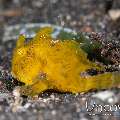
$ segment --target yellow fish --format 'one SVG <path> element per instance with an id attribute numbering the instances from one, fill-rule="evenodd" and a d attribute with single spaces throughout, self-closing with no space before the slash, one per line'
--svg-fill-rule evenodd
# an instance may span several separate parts
<path id="1" fill-rule="evenodd" d="M 11 70 L 13 77 L 18 78 L 16 79 L 26 84 L 23 86 L 21 86 L 20 90 L 21 94 L 31 96 L 36 95 L 48 89 L 52 89 L 57 90 L 61 92 L 70 92 L 75 93 L 86 92 L 91 89 L 104 89 L 119 85 L 120 83 L 120 74 L 118 73 L 107 73 L 91 76 L 82 76 L 81 74 L 85 72 L 87 70 L 93 68 L 100 70 L 104 68 L 102 66 L 98 66 L 97 64 L 92 62 L 87 59 L 87 55 L 80 47 L 79 43 L 73 40 L 64 40 L 66 41 L 56 40 L 56 41 L 51 38 L 52 28 L 46 27 L 40 30 L 33 39 L 28 42 L 25 41 L 25 37 L 21 35 L 20 35 L 18 40 L 16 44 L 16 47 L 13 52 L 12 63 L 12 70 Z"/>

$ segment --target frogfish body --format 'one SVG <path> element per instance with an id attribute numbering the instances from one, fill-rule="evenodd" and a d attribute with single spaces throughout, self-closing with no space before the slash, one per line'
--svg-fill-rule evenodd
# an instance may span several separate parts
<path id="1" fill-rule="evenodd" d="M 48 89 L 52 89 L 57 90 L 63 92 L 70 92 L 75 93 L 86 92 L 91 89 L 104 89 L 119 85 L 120 83 L 120 74 L 116 73 L 108 73 L 100 74 L 92 76 L 82 76 L 82 73 L 89 69 L 95 69 L 102 70 L 104 66 L 99 66 L 95 63 L 92 62 L 87 59 L 87 55 L 80 47 L 79 43 L 73 40 L 64 40 L 66 41 L 56 40 L 56 41 L 51 38 L 51 35 L 52 29 L 47 27 L 41 29 L 32 40 L 26 42 L 24 36 L 20 35 L 18 40 L 16 44 L 16 47 L 13 52 L 12 63 L 12 70 L 11 70 L 13 77 L 18 78 L 16 79 L 26 84 L 23 86 L 21 86 L 20 90 L 21 94 L 28 95 L 32 96 L 40 93 Z"/>

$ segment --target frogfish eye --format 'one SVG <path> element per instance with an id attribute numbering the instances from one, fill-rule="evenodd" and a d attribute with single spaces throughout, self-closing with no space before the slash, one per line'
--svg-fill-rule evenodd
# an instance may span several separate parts
<path id="1" fill-rule="evenodd" d="M 17 50 L 17 54 L 21 56 L 23 56 L 27 53 L 26 52 L 25 48 L 20 48 Z"/>

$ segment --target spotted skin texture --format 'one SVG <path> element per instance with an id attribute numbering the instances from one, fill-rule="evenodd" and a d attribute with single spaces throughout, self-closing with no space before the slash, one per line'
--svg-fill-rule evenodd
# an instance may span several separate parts
<path id="1" fill-rule="evenodd" d="M 38 94 L 48 89 L 52 89 L 57 90 L 61 92 L 70 92 L 75 93 L 86 92 L 91 89 L 104 89 L 116 86 L 120 83 L 120 75 L 117 73 L 106 73 L 93 76 L 81 76 L 81 74 L 87 70 L 92 68 L 100 70 L 104 68 L 102 66 L 98 66 L 97 64 L 92 62 L 87 59 L 87 54 L 81 49 L 79 44 L 75 41 L 71 40 L 64 40 L 66 41 L 56 40 L 56 41 L 51 38 L 52 28 L 46 27 L 40 30 L 33 39 L 27 42 L 25 41 L 25 37 L 21 35 L 20 35 L 18 40 L 16 44 L 16 47 L 13 52 L 12 63 L 12 68 L 11 72 L 13 76 L 26 85 L 22 86 L 21 86 L 20 90 L 21 94 L 29 96 L 33 96 Z"/>

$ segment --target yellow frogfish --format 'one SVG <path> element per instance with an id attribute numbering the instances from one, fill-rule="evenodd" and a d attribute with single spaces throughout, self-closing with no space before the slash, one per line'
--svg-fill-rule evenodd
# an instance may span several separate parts
<path id="1" fill-rule="evenodd" d="M 51 89 L 56 90 L 62 92 L 68 92 L 75 93 L 86 92 L 92 89 L 105 89 L 117 86 L 120 84 L 120 74 L 118 73 L 109 73 L 100 74 L 92 76 L 84 76 L 82 75 L 86 70 L 94 68 L 99 70 L 103 69 L 103 66 L 100 66 L 93 62 L 87 59 L 87 54 L 80 48 L 80 44 L 74 40 L 67 40 L 63 41 L 59 40 L 53 40 L 51 36 L 52 29 L 48 27 L 45 27 L 40 30 L 33 39 L 27 42 L 26 41 L 24 36 L 20 35 L 16 44 L 16 46 L 13 52 L 11 72 L 14 78 L 15 78 L 19 81 L 25 83 L 25 85 L 21 86 L 20 89 L 21 94 L 24 95 L 30 96 L 37 95 L 42 92 L 46 90 Z"/>

